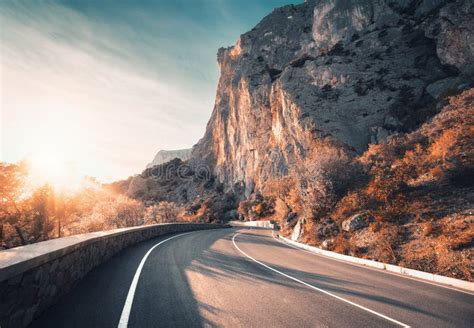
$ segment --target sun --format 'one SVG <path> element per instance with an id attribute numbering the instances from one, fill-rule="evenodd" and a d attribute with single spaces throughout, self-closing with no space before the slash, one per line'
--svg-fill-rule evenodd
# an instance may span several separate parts
<path id="1" fill-rule="evenodd" d="M 75 169 L 75 164 L 64 156 L 65 155 L 58 149 L 49 148 L 51 149 L 43 149 L 29 156 L 28 161 L 30 169 L 31 182 L 36 185 L 42 185 L 46 183 L 58 191 L 75 191 L 79 186 L 80 180 Z"/>

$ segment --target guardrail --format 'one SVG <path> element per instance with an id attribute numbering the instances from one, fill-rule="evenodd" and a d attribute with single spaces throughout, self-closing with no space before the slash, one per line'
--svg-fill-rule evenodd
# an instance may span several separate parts
<path id="1" fill-rule="evenodd" d="M 372 260 L 359 258 L 334 252 L 291 240 L 282 236 L 278 235 L 279 238 L 290 245 L 317 254 L 336 259 L 342 261 L 370 267 L 395 273 L 420 279 L 454 287 L 468 291 L 474 292 L 474 283 L 467 281 L 448 277 L 399 266 L 376 261 Z"/>
<path id="2" fill-rule="evenodd" d="M 83 234 L 55 239 L 6 250 L 0 251 L 0 327 L 4 328 L 15 327 L 26 327 L 36 317 L 74 287 L 75 284 L 91 270 L 128 246 L 165 234 L 197 230 L 229 227 L 228 225 L 185 223 L 174 223 L 172 224 L 160 224 L 127 228 Z"/>
<path id="3" fill-rule="evenodd" d="M 267 220 L 268 221 L 231 221 L 228 223 L 232 226 L 233 226 L 240 227 L 238 226 L 247 227 L 256 227 L 270 229 L 275 229 L 276 225 Z"/>

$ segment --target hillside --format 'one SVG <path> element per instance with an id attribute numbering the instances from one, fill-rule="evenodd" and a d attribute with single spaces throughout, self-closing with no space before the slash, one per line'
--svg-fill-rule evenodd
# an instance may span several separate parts
<path id="1" fill-rule="evenodd" d="M 431 272 L 472 280 L 474 271 L 473 259 L 474 233 L 474 148 L 474 88 L 457 97 L 452 97 L 448 105 L 430 121 L 411 133 L 390 138 L 385 144 L 371 145 L 365 153 L 354 159 L 355 163 L 360 164 L 365 174 L 359 180 L 353 179 L 359 186 L 349 189 L 341 199 L 334 203 L 332 208 L 320 218 L 300 221 L 297 229 L 293 230 L 293 237 L 330 250 Z M 288 229 L 293 224 L 284 220 L 283 225 Z"/>
<path id="2" fill-rule="evenodd" d="M 359 154 L 365 151 L 370 143 L 376 143 L 395 133 L 411 131 L 434 115 L 439 109 L 439 102 L 445 95 L 456 93 L 472 84 L 473 74 L 473 4 L 468 1 L 445 2 L 391 1 L 328 1 L 308 1 L 303 4 L 275 9 L 254 28 L 240 37 L 235 46 L 219 49 L 218 62 L 221 70 L 214 110 L 204 137 L 194 148 L 192 157 L 214 167 L 214 172 L 227 189 L 235 189 L 235 184 L 242 185 L 246 196 L 262 189 L 262 180 L 284 173 L 306 157 L 311 140 L 329 140 L 353 153 Z"/>
<path id="3" fill-rule="evenodd" d="M 285 233 L 297 239 L 333 250 L 466 279 L 472 279 L 472 196 L 472 138 L 473 134 L 472 105 L 474 78 L 474 4 L 470 1 L 358 1 L 324 0 L 277 8 L 250 31 L 242 35 L 232 47 L 219 49 L 217 58 L 221 73 L 216 92 L 215 106 L 204 136 L 193 148 L 189 161 L 176 160 L 149 168 L 131 181 L 127 194 L 151 204 L 162 201 L 175 202 L 193 220 L 211 221 L 238 218 L 249 220 L 271 218 L 280 222 Z"/>

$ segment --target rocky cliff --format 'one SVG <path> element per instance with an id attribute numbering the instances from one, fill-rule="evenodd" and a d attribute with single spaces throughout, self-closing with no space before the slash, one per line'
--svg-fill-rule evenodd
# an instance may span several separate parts
<path id="1" fill-rule="evenodd" d="M 472 280 L 473 255 L 474 148 L 474 2 L 467 0 L 448 1 L 430 0 L 318 0 L 276 9 L 250 31 L 242 35 L 233 47 L 219 49 L 217 57 L 221 72 L 213 111 L 204 136 L 193 148 L 190 159 L 184 163 L 178 159 L 148 169 L 131 181 L 128 193 L 151 203 L 166 200 L 176 202 L 184 209 L 186 220 L 214 221 L 239 218 L 247 220 L 270 219 L 279 222 L 282 234 L 304 242 L 338 252 L 406 266 L 411 268 Z"/>
<path id="2" fill-rule="evenodd" d="M 222 190 L 236 195 L 237 199 L 248 198 L 260 191 L 268 179 L 286 176 L 291 169 L 305 169 L 311 152 L 313 158 L 327 142 L 345 151 L 348 156 L 356 157 L 365 151 L 369 145 L 382 142 L 392 135 L 402 134 L 412 131 L 438 113 L 444 104 L 447 96 L 460 93 L 474 84 L 474 4 L 467 0 L 448 1 L 430 0 L 354 0 L 318 0 L 277 8 L 250 31 L 240 36 L 233 47 L 218 49 L 217 58 L 221 73 L 218 84 L 214 109 L 204 136 L 193 148 L 185 169 L 195 173 L 204 168 L 204 174 L 210 180 L 196 187 L 190 179 L 178 181 L 180 175 L 171 174 L 173 182 L 163 180 L 163 174 L 157 179 L 150 179 L 150 167 L 141 175 L 131 180 L 129 194 L 152 200 L 165 199 L 188 204 L 203 192 L 201 187 L 212 193 L 222 194 Z M 187 160 L 187 150 L 186 154 L 158 153 L 159 163 L 175 156 Z"/>
<path id="3" fill-rule="evenodd" d="M 193 149 L 192 161 L 206 163 L 212 167 L 218 180 L 224 184 L 226 190 L 243 189 L 246 196 L 261 188 L 264 181 L 270 177 L 282 174 L 305 158 L 312 139 L 331 140 L 355 154 L 365 151 L 370 143 L 378 143 L 393 134 L 411 131 L 437 113 L 445 96 L 457 93 L 473 84 L 474 62 L 474 5 L 471 1 L 403 0 L 399 1 L 383 0 L 319 0 L 275 9 L 254 28 L 240 37 L 234 47 L 219 49 L 217 57 L 221 72 L 216 95 L 215 106 L 204 136 Z"/>

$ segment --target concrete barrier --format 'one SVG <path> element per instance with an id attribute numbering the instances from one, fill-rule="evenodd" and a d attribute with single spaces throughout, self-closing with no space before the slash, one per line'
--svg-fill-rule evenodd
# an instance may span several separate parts
<path id="1" fill-rule="evenodd" d="M 416 278 L 428 281 L 450 286 L 472 292 L 474 292 L 474 283 L 467 281 L 443 276 L 421 271 L 384 263 L 372 260 L 364 259 L 329 251 L 316 247 L 297 242 L 279 235 L 278 238 L 295 247 L 328 257 L 347 262 L 353 263 L 370 267 Z"/>
<path id="2" fill-rule="evenodd" d="M 274 224 L 267 220 L 268 221 L 231 221 L 228 223 L 232 226 L 239 227 L 256 227 L 270 229 L 275 229 L 275 224 Z"/>
<path id="3" fill-rule="evenodd" d="M 83 234 L 50 240 L 7 250 L 0 251 L 0 327 L 4 328 L 15 327 L 25 327 L 36 317 L 74 287 L 75 284 L 91 270 L 128 246 L 165 234 L 197 230 L 230 227 L 227 225 L 180 223 L 174 224 L 160 224 L 127 228 Z"/>

